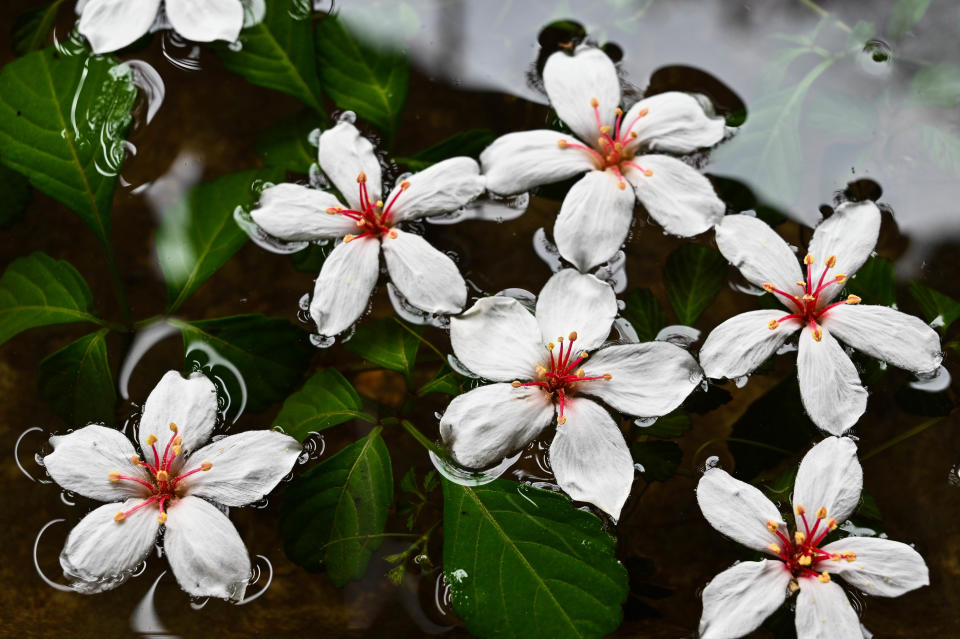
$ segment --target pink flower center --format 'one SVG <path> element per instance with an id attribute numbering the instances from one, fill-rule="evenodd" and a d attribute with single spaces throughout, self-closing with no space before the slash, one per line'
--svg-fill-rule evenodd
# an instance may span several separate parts
<path id="1" fill-rule="evenodd" d="M 176 476 L 171 476 L 173 472 L 172 467 L 174 461 L 181 453 L 182 437 L 178 435 L 169 440 L 161 458 L 156 447 L 157 437 L 151 433 L 146 441 L 153 451 L 154 464 L 142 461 L 135 454 L 131 459 L 131 463 L 135 466 L 147 468 L 151 474 L 150 481 L 112 471 L 108 476 L 111 482 L 129 481 L 140 484 L 150 491 L 151 496 L 127 511 L 118 511 L 114 517 L 115 522 L 123 522 L 131 513 L 155 503 L 159 510 L 158 521 L 163 524 L 168 520 L 164 505 L 181 496 L 184 487 L 183 480 L 192 475 L 202 471 L 209 471 L 212 467 L 212 463 L 208 461 L 202 462 L 199 467 Z M 172 422 L 168 426 L 174 433 L 178 432 L 177 425 Z"/>
<path id="2" fill-rule="evenodd" d="M 410 187 L 410 182 L 405 180 L 400 185 L 400 189 L 385 207 L 382 201 L 371 202 L 366 185 L 367 177 L 362 171 L 357 178 L 359 193 L 360 210 L 347 209 L 339 206 L 331 207 L 326 210 L 327 214 L 341 215 L 353 219 L 361 231 L 357 234 L 349 234 L 344 237 L 344 242 L 349 242 L 366 236 L 377 238 L 385 235 L 393 239 L 398 235 L 391 227 L 391 217 L 394 206 L 400 195 Z"/>
<path id="3" fill-rule="evenodd" d="M 831 309 L 844 304 L 858 304 L 861 300 L 857 295 L 851 295 L 846 299 L 820 308 L 821 304 L 830 297 L 825 292 L 832 286 L 842 285 L 848 279 L 845 274 L 840 273 L 827 280 L 826 275 L 836 264 L 836 256 L 832 255 L 826 260 L 825 266 L 815 287 L 813 273 L 814 256 L 807 254 L 804 260 L 807 272 L 807 280 L 795 282 L 801 291 L 796 295 L 779 289 L 772 283 L 764 283 L 763 288 L 767 291 L 783 297 L 788 307 L 792 307 L 795 312 L 770 321 L 768 325 L 770 330 L 775 330 L 786 320 L 799 320 L 812 331 L 814 339 L 819 342 L 822 338 L 822 329 L 818 326 L 824 315 Z"/>
<path id="4" fill-rule="evenodd" d="M 524 386 L 538 386 L 558 404 L 558 423 L 562 424 L 566 422 L 565 409 L 566 395 L 571 392 L 577 384 L 584 382 L 613 379 L 610 373 L 594 376 L 587 376 L 584 370 L 578 367 L 589 355 L 585 352 L 580 352 L 576 359 L 571 358 L 578 333 L 571 332 L 566 343 L 566 352 L 564 352 L 564 338 L 561 336 L 557 338 L 559 345 L 559 354 L 554 354 L 555 343 L 551 342 L 547 345 L 550 355 L 549 368 L 545 366 L 538 366 L 535 372 L 538 381 L 526 382 L 516 381 L 512 382 L 513 387 L 518 388 Z"/>
<path id="5" fill-rule="evenodd" d="M 819 547 L 828 534 L 837 528 L 837 523 L 835 518 L 827 519 L 827 508 L 822 506 L 817 510 L 815 523 L 810 527 L 806 514 L 806 509 L 801 505 L 796 505 L 797 527 L 792 541 L 779 529 L 779 525 L 771 520 L 767 522 L 767 529 L 777 537 L 777 542 L 771 543 L 768 549 L 782 560 L 795 579 L 803 577 L 816 578 L 825 583 L 830 581 L 830 574 L 822 563 L 828 561 L 838 562 L 842 561 L 853 562 L 857 557 L 854 552 L 829 553 Z M 798 530 L 801 522 L 803 526 L 803 531 Z M 821 529 L 821 522 L 825 523 Z"/>
<path id="6" fill-rule="evenodd" d="M 590 103 L 595 115 L 598 133 L 595 149 L 582 144 L 572 144 L 563 138 L 557 142 L 561 149 L 577 149 L 587 152 L 593 159 L 599 170 L 611 169 L 618 177 L 618 188 L 625 189 L 626 185 L 623 174 L 627 167 L 635 168 L 647 177 L 651 177 L 653 172 L 632 161 L 636 152 L 636 145 L 630 145 L 639 136 L 633 129 L 637 122 L 648 114 L 648 108 L 641 109 L 628 125 L 623 126 L 623 111 L 619 108 L 615 108 L 616 120 L 614 127 L 603 124 L 599 108 L 599 101 L 595 98 L 591 98 Z"/>

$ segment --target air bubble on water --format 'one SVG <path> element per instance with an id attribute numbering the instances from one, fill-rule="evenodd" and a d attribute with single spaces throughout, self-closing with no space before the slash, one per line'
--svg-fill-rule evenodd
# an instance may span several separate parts
<path id="1" fill-rule="evenodd" d="M 704 462 L 704 472 L 705 472 L 718 467 L 720 460 L 719 456 L 709 456 Z"/>
<path id="2" fill-rule="evenodd" d="M 882 76 L 887 75 L 892 71 L 893 51 L 889 44 L 879 39 L 872 39 L 867 41 L 857 59 L 859 67 L 868 74 L 876 76 Z"/>
<path id="3" fill-rule="evenodd" d="M 655 416 L 653 417 L 643 417 L 637 418 L 634 422 L 635 425 L 642 428 L 648 428 L 654 425 L 659 418 Z"/>
<path id="4" fill-rule="evenodd" d="M 636 463 L 635 462 L 634 467 L 636 471 L 637 472 L 642 474 L 646 472 L 646 471 L 645 467 L 641 464 L 640 463 Z"/>
<path id="5" fill-rule="evenodd" d="M 355 124 L 357 117 L 356 113 L 349 110 L 345 110 L 336 117 L 336 121 L 339 123 L 344 123 Z"/>
<path id="6" fill-rule="evenodd" d="M 327 336 L 319 334 L 310 334 L 309 339 L 312 345 L 317 348 L 330 348 L 336 343 L 336 336 Z"/>
<path id="7" fill-rule="evenodd" d="M 878 360 L 878 366 L 881 371 L 886 371 L 888 367 L 888 363 L 886 361 Z"/>
<path id="8" fill-rule="evenodd" d="M 598 279 L 609 283 L 613 288 L 615 293 L 620 294 L 627 288 L 626 259 L 624 251 L 620 250 L 607 263 L 602 265 L 596 270 L 595 275 Z"/>
<path id="9" fill-rule="evenodd" d="M 923 375 L 917 374 L 917 380 L 909 383 L 911 388 L 927 392 L 934 393 L 941 392 L 947 389 L 951 383 L 951 376 L 949 372 L 942 364 L 933 374 Z"/>
<path id="10" fill-rule="evenodd" d="M 615 339 L 615 343 L 639 343 L 640 341 L 639 337 L 634 327 L 627 319 L 618 316 L 613 323 L 613 328 L 617 335 Z"/>
<path id="11" fill-rule="evenodd" d="M 243 206 L 236 206 L 233 216 L 237 224 L 250 238 L 257 245 L 273 253 L 280 254 L 290 254 L 298 252 L 308 247 L 311 242 L 303 241 L 295 241 L 289 242 L 273 236 L 267 233 L 256 224 L 251 215 Z"/>
<path id="12" fill-rule="evenodd" d="M 420 325 L 428 325 L 444 329 L 449 327 L 449 318 L 445 315 L 426 312 L 414 306 L 407 300 L 393 283 L 387 283 L 387 289 L 389 298 L 398 316 L 402 319 L 410 323 Z"/>
<path id="13" fill-rule="evenodd" d="M 309 461 L 317 459 L 324 454 L 326 447 L 326 442 L 323 435 L 315 431 L 311 431 L 303 443 L 303 448 L 298 460 L 298 464 L 304 464 Z"/>
<path id="14" fill-rule="evenodd" d="M 699 340 L 701 332 L 699 330 L 692 327 L 681 325 L 671 325 L 660 330 L 656 336 L 655 341 L 663 341 L 687 348 Z"/>
<path id="15" fill-rule="evenodd" d="M 747 384 L 749 380 L 749 375 L 745 375 L 734 378 L 733 380 L 737 388 L 740 389 L 744 388 Z"/>
<path id="16" fill-rule="evenodd" d="M 550 269 L 554 273 L 563 269 L 563 265 L 558 248 L 548 238 L 544 228 L 540 227 L 535 232 L 533 238 L 533 247 L 536 254 Z"/>

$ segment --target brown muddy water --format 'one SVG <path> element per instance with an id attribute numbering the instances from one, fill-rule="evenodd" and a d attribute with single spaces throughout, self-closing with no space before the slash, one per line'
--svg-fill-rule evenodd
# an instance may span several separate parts
<path id="1" fill-rule="evenodd" d="M 725 141 L 703 165 L 732 211 L 759 208 L 791 218 L 776 228 L 793 245 L 804 246 L 819 211 L 851 184 L 878 197 L 886 212 L 877 253 L 895 263 L 899 308 L 921 314 L 906 285 L 912 280 L 960 299 L 960 153 L 931 150 L 931 139 L 960 138 L 960 107 L 917 104 L 908 99 L 918 70 L 937 64 L 960 65 L 960 5 L 934 0 L 920 24 L 892 39 L 893 2 L 606 0 L 410 0 L 410 21 L 381 20 L 397 3 L 343 0 L 336 8 L 377 39 L 403 42 L 412 58 L 411 87 L 395 143 L 395 156 L 410 155 L 467 128 L 489 128 L 498 134 L 544 126 L 550 111 L 533 83 L 541 29 L 561 17 L 579 22 L 596 41 L 617 43 L 623 76 L 638 89 L 703 91 L 730 118 L 762 119 L 771 97 L 799 86 L 816 63 L 800 58 L 778 77 L 770 68 L 798 38 L 815 32 L 815 47 L 841 51 L 861 20 L 876 25 L 861 55 L 847 56 L 817 77 L 803 98 L 794 138 L 785 137 L 783 166 L 756 166 L 751 145 Z M 85 332 L 70 326 L 33 329 L 0 347 L 0 431 L 3 487 L 0 493 L 0 635 L 8 637 L 368 637 L 469 636 L 444 598 L 437 568 L 411 566 L 401 587 L 386 580 L 384 555 L 406 547 L 385 542 L 362 580 L 337 590 L 323 574 L 308 573 L 285 558 L 277 523 L 282 484 L 263 508 L 235 509 L 230 515 L 253 557 L 263 555 L 272 567 L 273 580 L 260 598 L 240 607 L 212 599 L 200 608 L 179 589 L 163 561 L 149 560 L 145 572 L 114 591 L 90 597 L 53 588 L 40 575 L 59 581 L 58 555 L 68 530 L 92 505 L 81 498 L 66 504 L 56 486 L 26 478 L 13 456 L 19 436 L 19 462 L 38 480 L 44 476 L 32 457 L 44 451 L 46 435 L 71 429 L 44 406 L 37 393 L 40 360 Z M 750 406 L 794 370 L 794 356 L 788 353 L 741 388 L 726 382 L 727 402 L 708 401 L 700 391 L 687 402 L 694 426 L 677 441 L 684 454 L 678 472 L 664 482 L 637 481 L 615 534 L 618 557 L 630 571 L 631 589 L 617 637 L 695 637 L 701 606 L 698 593 L 715 574 L 747 554 L 707 525 L 696 504 L 694 486 L 708 455 L 748 480 L 760 471 L 756 455 L 722 438 L 763 439 L 789 422 L 774 404 L 759 417 L 757 433 L 733 432 Z M 153 246 L 158 214 L 147 186 L 165 174 L 174 200 L 193 183 L 262 165 L 253 145 L 260 131 L 302 109 L 295 99 L 253 86 L 226 70 L 212 52 L 200 49 L 199 70 L 184 70 L 165 57 L 160 34 L 133 55 L 158 69 L 166 88 L 161 108 L 149 126 L 138 120 L 129 138 L 138 152 L 125 163 L 113 210 L 114 244 L 135 319 L 164 313 L 165 289 Z M 863 623 L 879 637 L 960 636 L 960 434 L 956 413 L 864 460 L 865 488 L 883 517 L 872 525 L 896 540 L 915 545 L 930 567 L 931 585 L 895 599 L 860 598 Z M 537 229 L 550 229 L 561 202 L 545 194 L 534 196 L 525 215 L 502 223 L 471 220 L 455 226 L 425 227 L 436 247 L 459 254 L 464 277 L 486 294 L 513 287 L 537 292 L 552 272 L 532 249 Z M 179 317 L 200 319 L 259 312 L 298 323 L 298 299 L 312 288 L 313 275 L 296 269 L 291 261 L 248 243 L 177 312 Z M 36 249 L 74 264 L 90 283 L 96 304 L 108 319 L 119 315 L 97 241 L 71 211 L 36 191 L 22 220 L 0 231 L 0 268 Z M 893 368 L 871 383 L 869 408 L 855 430 L 862 456 L 932 418 L 898 392 L 912 377 Z M 626 291 L 647 286 L 667 306 L 661 270 L 668 254 L 682 244 L 639 215 L 626 249 Z M 337 366 L 362 394 L 394 407 L 406 400 L 402 375 L 374 370 L 338 345 L 317 351 L 312 367 Z M 164 340 L 135 362 L 128 398 L 141 404 L 163 372 L 183 362 L 180 340 Z M 385 429 L 397 482 L 411 465 L 423 472 L 433 467 L 422 448 L 399 428 Z M 754 308 L 755 299 L 726 286 L 695 324 L 704 333 L 735 313 Z M 0 7 L 0 63 L 12 61 L 10 26 L 35 1 L 5 0 Z M 434 394 L 418 400 L 411 418 L 432 438 L 447 397 Z M 325 432 L 326 456 L 370 430 L 357 421 Z M 795 464 L 815 436 L 802 434 L 794 456 L 761 453 L 763 470 L 773 473 Z M 235 428 L 267 427 L 280 405 L 241 417 Z M 394 312 L 381 285 L 374 301 L 373 318 Z M 424 383 L 437 371 L 437 360 L 423 357 L 415 376 Z M 61 39 L 71 30 L 72 12 L 64 5 L 55 31 Z M 428 327 L 425 337 L 450 353 L 444 330 Z M 114 366 L 129 344 L 114 334 L 109 345 Z M 436 567 L 442 557 L 440 534 L 433 534 L 429 553 Z M 440 521 L 439 492 L 422 521 Z M 945 367 L 957 379 L 956 351 L 946 348 Z M 132 411 L 129 401 L 116 407 L 119 424 Z M 956 404 L 955 383 L 940 395 Z M 710 233 L 693 241 L 711 245 Z M 403 526 L 393 514 L 387 528 Z M 752 637 L 774 637 L 767 628 Z"/>

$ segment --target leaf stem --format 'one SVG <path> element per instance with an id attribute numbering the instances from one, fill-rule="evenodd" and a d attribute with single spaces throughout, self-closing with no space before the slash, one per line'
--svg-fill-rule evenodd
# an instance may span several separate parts
<path id="1" fill-rule="evenodd" d="M 397 317 L 395 315 L 392 319 L 407 331 L 414 336 L 423 344 L 432 350 L 436 354 L 437 354 L 441 361 L 446 362 L 446 356 L 434 345 L 420 334 L 415 331 Z"/>
<path id="2" fill-rule="evenodd" d="M 421 432 L 410 422 L 405 419 L 400 422 L 403 428 L 417 441 L 426 449 L 442 458 L 448 458 L 448 452 L 440 446 L 431 440 Z"/>
<path id="3" fill-rule="evenodd" d="M 891 447 L 924 431 L 930 427 L 942 421 L 948 416 L 953 414 L 958 410 L 955 408 L 947 415 L 930 419 L 908 430 L 901 433 L 878 446 L 861 457 L 861 462 L 865 461 Z"/>
<path id="4" fill-rule="evenodd" d="M 798 0 L 800 4 L 805 6 L 824 18 L 831 17 L 831 13 L 821 7 L 812 0 Z M 851 34 L 852 30 L 845 22 L 837 18 L 834 18 L 834 21 L 837 27 L 846 32 Z"/>

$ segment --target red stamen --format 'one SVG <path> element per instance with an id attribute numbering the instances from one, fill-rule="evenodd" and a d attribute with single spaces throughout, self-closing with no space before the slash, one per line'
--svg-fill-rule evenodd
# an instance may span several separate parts
<path id="1" fill-rule="evenodd" d="M 134 512 L 160 499 L 160 496 L 155 495 L 147 499 L 143 502 L 134 507 L 127 511 L 123 512 L 123 518 L 125 518 Z"/>
<path id="2" fill-rule="evenodd" d="M 115 481 L 122 480 L 132 481 L 140 484 L 151 490 L 151 492 L 155 492 L 155 487 L 150 483 L 138 478 L 124 475 L 120 475 L 119 473 L 110 473 L 109 477 L 111 481 Z"/>
<path id="3" fill-rule="evenodd" d="M 559 148 L 570 148 L 582 150 L 588 152 L 596 158 L 601 164 L 605 164 L 605 160 L 604 156 L 592 148 L 581 144 L 571 144 L 561 139 L 558 143 Z"/>
<path id="4" fill-rule="evenodd" d="M 642 172 L 644 176 L 649 177 L 653 175 L 652 170 L 648 170 L 632 161 L 625 161 L 621 163 L 633 167 Z"/>

